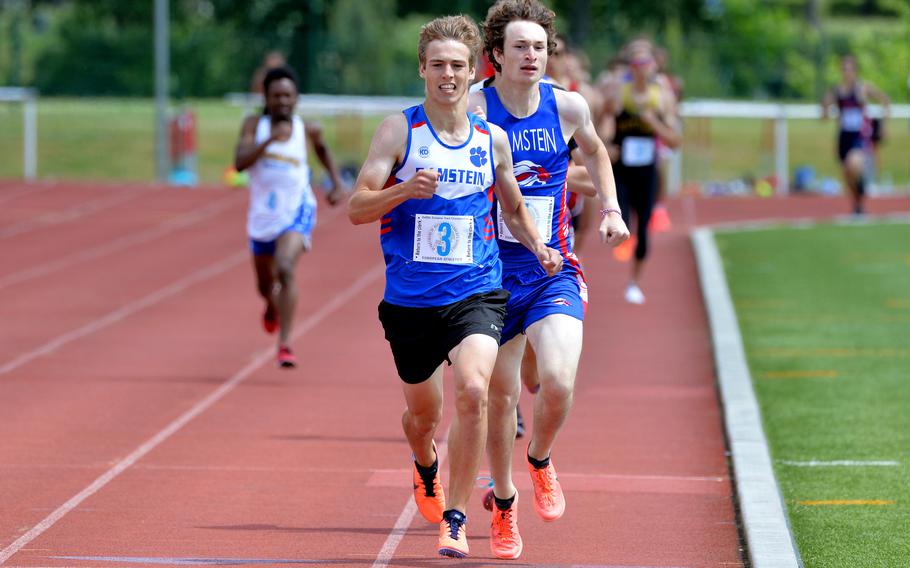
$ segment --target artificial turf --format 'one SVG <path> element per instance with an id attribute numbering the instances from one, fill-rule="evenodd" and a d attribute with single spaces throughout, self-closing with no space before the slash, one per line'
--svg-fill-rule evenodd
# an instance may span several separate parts
<path id="1" fill-rule="evenodd" d="M 910 223 L 849 223 L 716 234 L 736 311 L 775 467 L 801 557 L 807 568 L 910 567 Z M 808 465 L 804 462 L 846 461 L 877 461 L 885 465 Z M 829 501 L 848 501 L 842 504 L 818 504 Z"/>

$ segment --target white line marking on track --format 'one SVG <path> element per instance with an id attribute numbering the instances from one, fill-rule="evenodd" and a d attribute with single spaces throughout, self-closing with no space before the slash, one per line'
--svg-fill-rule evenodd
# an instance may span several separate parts
<path id="1" fill-rule="evenodd" d="M 245 250 L 243 253 L 234 254 L 204 268 L 192 273 L 188 276 L 86 324 L 63 334 L 37 348 L 22 354 L 10 361 L 0 366 L 0 375 L 5 374 L 22 366 L 41 356 L 49 354 L 62 346 L 107 327 L 145 308 L 155 304 L 174 295 L 199 282 L 206 280 L 231 268 L 249 257 Z"/>
<path id="2" fill-rule="evenodd" d="M 29 196 L 58 187 L 52 183 L 47 185 L 33 186 L 20 186 L 15 188 L 9 193 L 4 195 L 0 195 L 0 203 L 4 203 L 11 200 L 18 198 L 18 197 Z"/>
<path id="3" fill-rule="evenodd" d="M 96 493 L 127 469 L 217 402 L 264 364 L 274 357 L 274 349 L 270 347 L 259 352 L 253 360 L 228 379 L 218 388 L 141 445 L 130 454 L 118 462 L 88 486 L 70 499 L 0 552 L 0 565 L 47 530 L 86 499 Z M 332 313 L 347 304 L 350 299 L 383 274 L 384 270 L 377 267 L 368 271 L 310 316 L 298 322 L 295 330 L 290 339 L 295 340 L 312 330 Z M 235 255 L 205 270 L 211 270 L 227 261 L 236 262 Z M 243 259 L 248 256 L 244 250 Z"/>
<path id="4" fill-rule="evenodd" d="M 844 460 L 822 461 L 813 460 L 807 461 L 802 461 L 780 460 L 779 463 L 790 466 L 801 467 L 895 467 L 900 465 L 899 461 L 879 460 L 872 460 L 868 461 L 856 460 Z"/>
<path id="5" fill-rule="evenodd" d="M 60 270 L 81 263 L 96 259 L 112 253 L 126 249 L 134 245 L 144 243 L 158 238 L 208 219 L 229 208 L 235 201 L 228 198 L 176 217 L 173 221 L 155 226 L 147 230 L 108 242 L 53 261 L 51 261 L 0 277 L 0 289 Z"/>
<path id="6" fill-rule="evenodd" d="M 150 192 L 134 190 L 122 190 L 110 196 L 81 204 L 71 209 L 60 212 L 52 212 L 41 215 L 36 219 L 30 219 L 14 225 L 0 229 L 0 239 L 12 237 L 32 230 L 46 228 L 54 225 L 71 221 L 135 199 L 141 196 L 150 194 Z"/>
<path id="7" fill-rule="evenodd" d="M 379 552 L 376 559 L 372 565 L 372 568 L 387 568 L 418 510 L 417 509 L 413 496 L 409 495 L 408 500 L 391 531 Z M 438 467 L 442 467 L 447 457 L 447 442 L 441 442 L 437 447 Z"/>

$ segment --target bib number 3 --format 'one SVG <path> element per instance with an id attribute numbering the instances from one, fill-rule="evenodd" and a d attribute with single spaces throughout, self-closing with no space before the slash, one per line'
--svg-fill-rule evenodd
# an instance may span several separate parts
<path id="1" fill-rule="evenodd" d="M 419 262 L 451 264 L 473 264 L 473 246 L 474 218 L 470 216 L 453 216 L 422 214 L 417 214 L 415 221 L 413 260 Z"/>

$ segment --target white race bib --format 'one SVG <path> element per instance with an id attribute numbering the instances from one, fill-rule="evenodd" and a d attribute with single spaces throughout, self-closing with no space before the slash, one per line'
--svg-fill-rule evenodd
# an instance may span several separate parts
<path id="1" fill-rule="evenodd" d="M 840 117 L 841 129 L 848 132 L 859 132 L 862 128 L 864 118 L 862 109 L 853 107 L 844 109 Z"/>
<path id="2" fill-rule="evenodd" d="M 473 264 L 473 250 L 474 218 L 470 216 L 456 216 L 421 214 L 417 214 L 415 224 L 413 260 L 419 262 L 454 264 Z"/>
<path id="3" fill-rule="evenodd" d="M 531 216 L 539 234 L 545 243 L 549 243 L 552 236 L 552 218 L 554 210 L 554 196 L 524 196 L 524 202 Z M 497 215 L 499 239 L 510 242 L 519 242 L 512 234 L 508 228 L 503 218 L 500 204 L 498 204 L 497 211 Z"/>
<path id="4" fill-rule="evenodd" d="M 622 161 L 623 165 L 634 167 L 650 165 L 655 162 L 655 139 L 648 137 L 625 137 L 622 143 Z"/>

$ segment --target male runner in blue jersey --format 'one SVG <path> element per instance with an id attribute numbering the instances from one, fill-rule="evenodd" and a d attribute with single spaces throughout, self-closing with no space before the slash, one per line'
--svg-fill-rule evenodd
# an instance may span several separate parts
<path id="1" fill-rule="evenodd" d="M 417 507 L 427 520 L 440 523 L 439 554 L 464 558 L 468 553 L 465 526 L 467 504 L 483 454 L 487 424 L 486 408 L 488 384 L 495 363 L 508 293 L 501 287 L 501 266 L 490 209 L 495 190 L 506 226 L 546 274 L 556 274 L 562 269 L 562 256 L 542 241 L 524 204 L 514 176 L 508 142 L 502 130 L 467 112 L 467 89 L 474 75 L 475 54 L 481 43 L 476 25 L 463 15 L 435 19 L 421 29 L 418 52 L 421 76 L 425 79 L 426 97 L 423 104 L 386 118 L 377 130 L 349 202 L 349 217 L 356 225 L 381 220 L 380 239 L 387 267 L 386 290 L 378 312 L 403 385 L 407 408 L 401 422 L 415 458 L 414 484 Z M 442 416 L 442 380 L 445 361 L 453 367 L 456 412 L 448 437 L 450 477 L 447 499 L 440 483 L 434 435 Z"/>
<path id="2" fill-rule="evenodd" d="M 516 244 L 506 225 L 497 223 L 497 234 L 503 266 L 503 287 L 511 292 L 497 361 L 490 385 L 488 450 L 494 483 L 493 517 L 490 543 L 493 554 L 502 558 L 518 558 L 523 547 L 517 524 L 516 490 L 511 478 L 512 449 L 515 437 L 515 409 L 520 393 L 520 366 L 526 338 L 535 349 L 540 388 L 535 399 L 533 433 L 526 453 L 534 491 L 534 510 L 547 522 L 562 517 L 566 504 L 549 454 L 558 432 L 567 417 L 572 401 L 575 377 L 582 346 L 582 325 L 588 290 L 569 238 L 570 212 L 567 207 L 566 176 L 569 159 L 568 139 L 574 137 L 599 198 L 601 219 L 599 230 L 602 240 L 615 246 L 630 236 L 619 209 L 609 157 L 594 128 L 589 109 L 581 95 L 556 88 L 542 80 L 549 52 L 554 48 L 554 13 L 535 0 L 501 0 L 489 9 L 484 26 L 484 50 L 497 71 L 493 86 L 471 95 L 469 108 L 484 112 L 489 122 L 501 126 L 509 138 L 516 175 L 526 203 L 545 242 L 561 251 L 565 263 L 559 275 L 548 279 L 529 255 Z"/>

